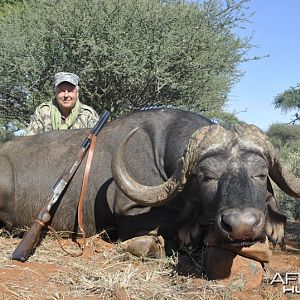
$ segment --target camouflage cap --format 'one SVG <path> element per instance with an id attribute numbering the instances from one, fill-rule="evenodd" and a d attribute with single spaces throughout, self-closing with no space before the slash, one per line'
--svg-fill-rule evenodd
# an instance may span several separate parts
<path id="1" fill-rule="evenodd" d="M 54 86 L 57 87 L 60 83 L 64 82 L 68 82 L 76 86 L 78 86 L 79 82 L 79 78 L 76 74 L 64 72 L 60 72 L 60 73 L 55 74 L 54 79 Z"/>

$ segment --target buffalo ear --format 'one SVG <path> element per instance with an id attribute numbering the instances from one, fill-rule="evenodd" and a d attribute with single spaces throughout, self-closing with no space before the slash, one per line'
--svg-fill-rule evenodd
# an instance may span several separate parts
<path id="1" fill-rule="evenodd" d="M 267 191 L 274 196 L 274 192 L 271 182 L 269 175 L 267 178 Z"/>
<path id="2" fill-rule="evenodd" d="M 271 178 L 277 185 L 280 189 L 290 196 L 297 198 L 300 198 L 300 178 L 298 178 L 293 174 L 287 170 L 284 166 L 282 166 L 278 158 L 279 157 L 275 157 L 274 162 L 270 168 L 269 171 L 269 175 Z"/>

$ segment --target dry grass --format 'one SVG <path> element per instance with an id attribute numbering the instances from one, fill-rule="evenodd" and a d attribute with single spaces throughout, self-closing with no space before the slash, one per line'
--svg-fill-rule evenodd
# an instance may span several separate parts
<path id="1" fill-rule="evenodd" d="M 137 299 L 142 300 L 151 299 L 155 300 L 168 299 L 176 300 L 191 299 L 248 299 L 275 300 L 286 299 L 282 292 L 280 287 L 274 287 L 266 284 L 254 290 L 243 291 L 229 289 L 220 281 L 207 281 L 201 277 L 201 258 L 189 251 L 182 255 L 175 254 L 171 257 L 160 259 L 138 258 L 118 250 L 118 245 L 105 243 L 99 236 L 89 237 L 87 246 L 83 255 L 78 257 L 72 257 L 64 252 L 59 246 L 53 234 L 48 233 L 26 263 L 19 262 L 10 260 L 10 256 L 21 240 L 2 229 L 0 233 L 1 246 L 0 251 L 0 299 L 50 299 L 54 300 L 93 299 L 109 299 L 122 300 Z M 293 249 L 287 253 L 277 252 L 272 267 L 284 272 L 288 270 L 295 271 L 300 267 L 300 252 L 294 250 L 299 246 L 299 239 L 293 239 Z M 62 238 L 67 233 L 60 233 L 61 240 L 65 249 L 74 253 L 79 253 L 79 247 L 69 239 Z M 288 236 L 294 235 L 299 238 L 300 224 L 294 223 L 288 226 Z"/>
<path id="2" fill-rule="evenodd" d="M 26 263 L 12 261 L 8 258 L 21 240 L 8 234 L 3 229 L 0 233 L 1 248 L 0 253 L 0 299 L 121 299 L 223 299 L 234 299 L 231 291 L 222 285 L 189 275 L 181 275 L 176 271 L 179 264 L 178 255 L 163 259 L 154 259 L 138 258 L 126 253 L 118 252 L 118 247 L 109 245 L 96 236 L 88 240 L 88 244 L 85 253 L 79 257 L 67 256 L 60 248 L 52 235 L 48 234 L 37 248 L 35 252 Z M 79 251 L 70 240 L 63 240 L 64 247 L 70 251 Z M 188 255 L 182 263 L 193 263 Z"/>

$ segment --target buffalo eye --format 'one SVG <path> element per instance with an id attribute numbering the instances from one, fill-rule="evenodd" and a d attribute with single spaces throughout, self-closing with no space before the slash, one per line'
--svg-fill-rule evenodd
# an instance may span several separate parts
<path id="1" fill-rule="evenodd" d="M 204 182 L 208 182 L 217 181 L 219 178 L 215 176 L 207 175 L 203 175 L 201 176 L 200 177 L 201 181 Z"/>
<path id="2" fill-rule="evenodd" d="M 256 178 L 254 179 L 260 179 L 258 180 L 265 181 L 266 180 L 268 175 L 264 174 L 258 174 L 252 177 Z"/>

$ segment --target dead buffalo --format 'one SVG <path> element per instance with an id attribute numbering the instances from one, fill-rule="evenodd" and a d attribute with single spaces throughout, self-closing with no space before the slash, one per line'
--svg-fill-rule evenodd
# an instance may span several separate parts
<path id="1" fill-rule="evenodd" d="M 226 244 L 232 247 L 250 246 L 255 243 L 265 241 L 267 235 L 275 242 L 282 239 L 283 235 L 278 226 L 281 221 L 276 221 L 276 214 L 282 217 L 273 199 L 269 200 L 271 194 L 269 176 L 285 192 L 294 197 L 300 197 L 300 181 L 287 171 L 281 164 L 273 147 L 264 133 L 255 126 L 243 125 L 225 127 L 214 125 L 211 121 L 196 113 L 174 109 L 155 109 L 130 113 L 107 124 L 99 134 L 90 174 L 86 199 L 83 211 L 84 227 L 87 235 L 92 235 L 105 229 L 112 240 L 131 241 L 123 244 L 135 254 L 153 254 L 158 256 L 184 245 L 200 245 L 208 234 L 210 243 Z M 1 179 L 0 188 L 0 223 L 9 228 L 31 226 L 40 209 L 44 206 L 49 190 L 61 174 L 65 166 L 71 163 L 87 133 L 86 129 L 48 132 L 34 136 L 20 137 L 1 145 L 0 152 Z M 76 212 L 83 174 L 84 163 L 82 164 L 63 196 L 55 212 L 51 226 L 60 231 L 77 231 Z"/>

